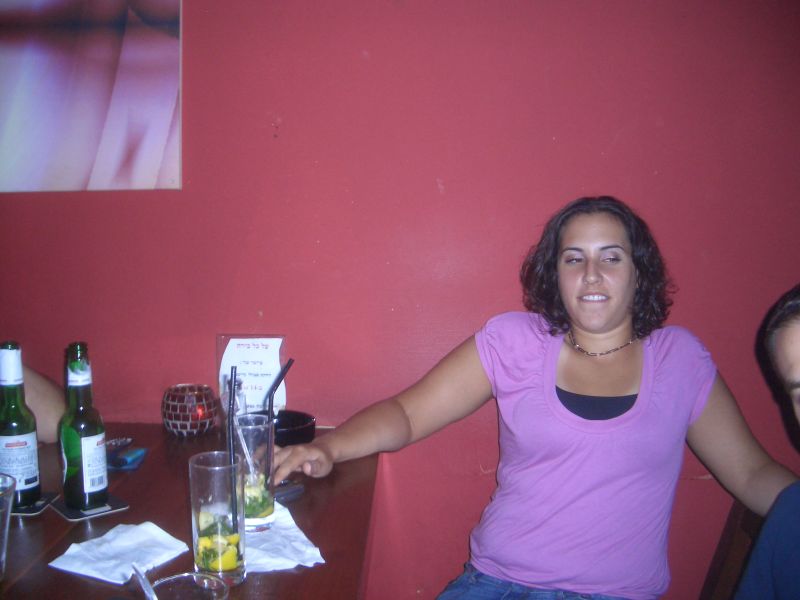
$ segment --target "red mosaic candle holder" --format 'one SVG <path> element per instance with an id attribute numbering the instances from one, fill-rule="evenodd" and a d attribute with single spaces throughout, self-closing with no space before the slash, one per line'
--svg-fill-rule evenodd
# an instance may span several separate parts
<path id="1" fill-rule="evenodd" d="M 206 432 L 213 428 L 218 414 L 218 403 L 210 387 L 202 384 L 178 384 L 167 389 L 162 400 L 161 409 L 162 419 L 166 429 L 177 436 L 195 436 Z"/>

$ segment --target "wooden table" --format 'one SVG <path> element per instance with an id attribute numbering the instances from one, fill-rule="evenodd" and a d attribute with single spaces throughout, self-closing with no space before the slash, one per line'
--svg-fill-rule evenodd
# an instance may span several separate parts
<path id="1" fill-rule="evenodd" d="M 36 517 L 11 517 L 5 577 L 0 586 L 0 598 L 103 598 L 144 598 L 135 581 L 120 586 L 58 570 L 47 564 L 67 550 L 70 544 L 98 537 L 120 523 L 135 524 L 151 521 L 192 548 L 188 477 L 188 460 L 193 454 L 210 449 L 224 449 L 223 437 L 216 431 L 197 438 L 181 439 L 167 432 L 160 424 L 127 424 L 109 423 L 106 437 L 133 437 L 134 445 L 149 448 L 143 464 L 135 471 L 110 473 L 110 493 L 129 503 L 130 509 L 75 523 L 66 520 L 50 507 Z M 302 496 L 287 504 L 297 525 L 320 550 L 326 564 L 269 573 L 249 573 L 244 583 L 231 589 L 231 599 L 250 598 L 289 600 L 315 598 L 352 600 L 360 595 L 378 458 L 374 456 L 336 465 L 332 473 L 324 479 L 303 478 L 305 490 Z M 61 474 L 56 443 L 40 447 L 39 460 L 44 491 L 60 491 Z M 148 572 L 150 580 L 193 569 L 192 550 Z"/>

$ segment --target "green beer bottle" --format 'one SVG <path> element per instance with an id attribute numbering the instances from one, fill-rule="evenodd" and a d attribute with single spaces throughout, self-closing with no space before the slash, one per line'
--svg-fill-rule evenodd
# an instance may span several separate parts
<path id="1" fill-rule="evenodd" d="M 23 374 L 20 345 L 14 341 L 5 341 L 0 344 L 0 472 L 6 473 L 16 478 L 16 490 L 14 496 L 14 508 L 30 506 L 36 503 L 41 497 L 41 488 L 38 464 L 38 449 L 35 417 L 26 405 L 23 384 Z"/>
<path id="2" fill-rule="evenodd" d="M 92 391 L 92 379 L 87 344 L 83 342 L 76 342 L 69 345 L 66 351 L 66 396 L 68 407 L 59 424 L 59 434 L 62 458 L 64 499 L 67 506 L 84 511 L 106 505 L 108 498 L 108 481 L 105 442 L 105 429 L 99 413 L 93 406 Z"/>

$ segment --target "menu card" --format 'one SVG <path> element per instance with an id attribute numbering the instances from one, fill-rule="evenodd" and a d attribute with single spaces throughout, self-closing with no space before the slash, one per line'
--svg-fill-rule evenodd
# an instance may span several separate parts
<path id="1" fill-rule="evenodd" d="M 266 410 L 268 405 L 267 391 L 281 370 L 285 336 L 264 334 L 219 334 L 217 338 L 217 355 L 219 366 L 219 391 L 224 410 L 227 411 L 230 373 L 232 365 L 237 367 L 237 379 L 242 381 L 241 395 L 237 394 L 237 414 Z M 275 392 L 273 407 L 275 413 L 286 407 L 286 389 L 284 380 Z"/>

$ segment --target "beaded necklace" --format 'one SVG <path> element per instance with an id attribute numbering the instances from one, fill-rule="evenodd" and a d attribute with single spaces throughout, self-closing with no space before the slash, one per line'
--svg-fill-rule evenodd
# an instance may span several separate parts
<path id="1" fill-rule="evenodd" d="M 575 340 L 571 330 L 567 333 L 568 340 L 574 349 L 587 356 L 594 357 L 604 356 L 618 351 L 634 343 L 639 338 L 633 337 L 627 342 L 617 347 L 601 352 L 590 352 L 581 347 Z"/>

